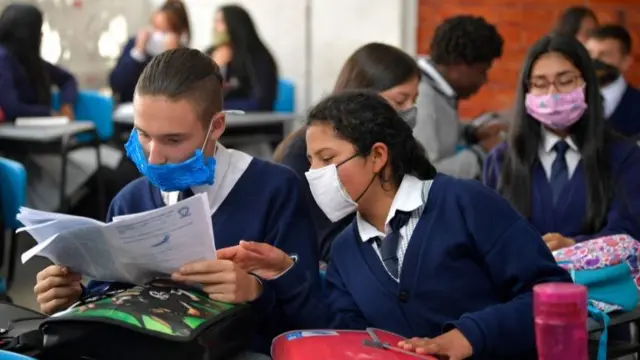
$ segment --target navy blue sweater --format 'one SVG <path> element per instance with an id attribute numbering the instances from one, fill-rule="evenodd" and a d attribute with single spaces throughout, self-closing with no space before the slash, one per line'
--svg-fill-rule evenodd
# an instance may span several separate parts
<path id="1" fill-rule="evenodd" d="M 144 68 L 150 61 L 151 57 L 147 55 L 146 59 L 142 62 L 135 59 L 131 56 L 131 51 L 135 45 L 135 38 L 131 38 L 124 47 L 115 67 L 111 72 L 109 76 L 109 84 L 113 93 L 117 95 L 119 102 L 124 103 L 132 102 L 136 84 Z"/>
<path id="2" fill-rule="evenodd" d="M 532 185 L 531 212 L 528 220 L 543 234 L 556 232 L 580 242 L 603 236 L 621 234 L 628 234 L 636 239 L 640 239 L 640 170 L 640 148 L 634 142 L 621 139 L 609 145 L 607 153 L 614 185 L 614 197 L 608 205 L 608 213 L 606 221 L 602 228 L 593 233 L 586 233 L 583 229 L 586 215 L 587 187 L 583 165 L 580 161 L 565 190 L 561 194 L 556 207 L 553 203 L 551 187 L 541 164 L 537 161 L 532 170 Z M 485 161 L 484 172 L 484 182 L 490 187 L 496 189 L 498 184 L 499 175 L 507 154 L 508 148 L 506 144 L 502 144 L 493 149 Z"/>
<path id="3" fill-rule="evenodd" d="M 406 337 L 435 337 L 453 328 L 458 328 L 471 343 L 475 359 L 535 359 L 532 289 L 535 284 L 554 281 L 570 282 L 570 276 L 557 265 L 538 232 L 496 193 L 476 181 L 456 179 L 438 174 L 431 188 L 426 206 L 411 238 L 403 264 L 399 283 L 390 277 L 371 245 L 360 240 L 355 221 L 337 237 L 331 249 L 331 262 L 328 267 L 325 300 L 313 288 L 313 275 L 296 266 L 272 283 L 281 301 L 290 303 L 287 309 L 295 309 L 298 318 L 297 326 L 304 328 L 324 328 L 361 329 L 370 326 L 392 331 Z"/>
<path id="4" fill-rule="evenodd" d="M 212 217 L 216 249 L 237 245 L 240 240 L 263 241 L 279 248 L 288 253 L 298 255 L 297 266 L 310 273 L 318 274 L 318 260 L 314 242 L 315 236 L 301 190 L 299 178 L 288 168 L 258 159 L 254 159 Z M 159 208 L 165 206 L 160 191 L 143 177 L 127 185 L 113 200 L 109 209 L 107 221 L 111 221 L 112 217 L 138 213 Z M 284 314 L 294 312 L 290 309 L 285 312 L 281 304 L 277 302 L 269 283 L 264 283 L 262 296 L 254 303 L 261 317 L 259 335 L 252 350 L 267 353 L 272 339 L 281 332 L 291 329 Z M 122 286 L 122 284 L 111 284 L 92 281 L 87 285 L 87 292 L 93 294 L 103 292 L 114 286 Z M 319 291 L 319 283 L 316 278 L 311 285 Z"/>
<path id="5" fill-rule="evenodd" d="M 11 121 L 18 117 L 29 117 L 52 116 L 51 104 L 45 104 L 39 103 L 37 90 L 30 80 L 25 69 L 11 53 L 5 48 L 0 45 L 0 109 L 3 111 L 6 118 Z M 47 62 L 43 60 L 43 64 L 52 84 L 59 88 L 61 104 L 74 104 L 78 95 L 78 87 L 77 82 L 73 75 L 61 68 Z"/>
<path id="6" fill-rule="evenodd" d="M 628 86 L 620 102 L 611 116 L 609 117 L 608 122 L 612 129 L 621 134 L 628 137 L 639 138 L 640 136 L 640 91 L 629 85 Z"/>

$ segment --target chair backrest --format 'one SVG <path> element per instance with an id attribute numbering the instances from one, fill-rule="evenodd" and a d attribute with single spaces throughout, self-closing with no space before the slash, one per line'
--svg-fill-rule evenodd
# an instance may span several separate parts
<path id="1" fill-rule="evenodd" d="M 97 133 L 101 140 L 108 141 L 112 136 L 114 131 L 113 118 L 114 103 L 111 97 L 102 94 L 95 90 L 84 90 L 79 92 L 74 109 L 76 119 L 79 120 L 91 121 L 95 124 Z M 57 111 L 60 107 L 59 93 L 55 92 L 52 95 L 52 108 Z M 79 140 L 85 140 L 81 136 Z"/>
<path id="2" fill-rule="evenodd" d="M 21 163 L 8 159 L 0 157 L 0 194 L 2 213 L 5 227 L 12 230 L 20 227 L 20 223 L 17 221 L 16 216 L 18 214 L 20 207 L 25 205 L 26 201 L 27 179 L 27 173 L 24 167 Z"/>
<path id="3" fill-rule="evenodd" d="M 274 111 L 279 112 L 291 113 L 294 112 L 295 104 L 295 86 L 293 82 L 289 80 L 285 79 L 279 79 L 278 82 L 276 99 L 274 103 Z"/>
<path id="4" fill-rule="evenodd" d="M 2 350 L 0 350 L 0 360 L 35 360 L 35 358 L 20 354 Z"/>

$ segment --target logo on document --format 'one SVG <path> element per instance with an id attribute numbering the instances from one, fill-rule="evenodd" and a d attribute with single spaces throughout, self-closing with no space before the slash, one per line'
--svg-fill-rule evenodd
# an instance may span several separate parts
<path id="1" fill-rule="evenodd" d="M 191 215 L 190 212 L 190 208 L 187 206 L 185 206 L 178 209 L 178 214 L 180 215 L 181 219 L 185 218 Z"/>

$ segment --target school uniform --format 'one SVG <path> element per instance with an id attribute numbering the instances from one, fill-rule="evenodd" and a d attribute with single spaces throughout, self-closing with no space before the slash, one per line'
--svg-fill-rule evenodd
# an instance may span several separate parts
<path id="1" fill-rule="evenodd" d="M 630 85 L 625 81 L 624 77 L 620 76 L 613 83 L 601 88 L 601 93 L 604 99 L 604 107 L 606 120 L 613 130 L 625 136 L 640 139 L 640 91 Z"/>
<path id="2" fill-rule="evenodd" d="M 52 116 L 51 104 L 42 104 L 38 102 L 38 96 L 36 87 L 32 84 L 25 69 L 11 53 L 4 47 L 0 45 L 0 107 L 4 114 L 6 120 L 11 121 L 18 117 L 31 117 Z M 42 60 L 45 70 L 51 81 L 52 84 L 59 88 L 61 104 L 74 104 L 78 94 L 78 87 L 77 82 L 73 75 L 59 67 Z"/>
<path id="3" fill-rule="evenodd" d="M 240 110 L 249 112 L 264 111 L 273 111 L 273 107 L 276 99 L 277 93 L 278 72 L 275 64 L 269 54 L 257 54 L 251 58 L 250 63 L 249 76 L 241 77 L 234 68 L 232 64 L 220 68 L 224 83 L 224 109 L 229 110 Z M 212 47 L 210 53 L 214 51 L 216 47 Z"/>
<path id="4" fill-rule="evenodd" d="M 146 65 L 150 62 L 152 57 L 148 54 L 138 52 L 135 48 L 135 38 L 131 38 L 126 44 L 123 49 L 115 67 L 111 72 L 109 76 L 109 84 L 113 93 L 117 96 L 119 103 L 127 103 L 132 102 L 135 89 L 138 79 Z"/>
<path id="5" fill-rule="evenodd" d="M 317 235 L 317 242 L 319 253 L 319 259 L 326 263 L 330 263 L 330 251 L 331 245 L 336 236 L 339 234 L 353 221 L 355 214 L 351 214 L 336 222 L 330 221 L 321 209 L 320 209 L 312 195 L 305 174 L 310 168 L 310 164 L 307 155 L 307 149 L 305 137 L 305 131 L 297 134 L 284 149 L 280 163 L 294 170 L 302 180 L 306 200 Z"/>
<path id="6" fill-rule="evenodd" d="M 553 200 L 553 189 L 550 181 L 557 156 L 557 145 L 563 139 L 542 128 L 543 140 L 538 153 L 538 159 L 532 168 L 531 212 L 528 220 L 543 234 L 556 232 L 579 242 L 594 238 L 616 234 L 627 234 L 640 240 L 640 189 L 637 185 L 640 178 L 640 148 L 635 143 L 621 139 L 610 143 L 607 149 L 607 159 L 611 168 L 614 196 L 609 206 L 607 219 L 603 228 L 593 234 L 585 234 L 583 230 L 587 201 L 587 187 L 581 155 L 578 148 L 571 138 L 566 139 L 567 148 L 564 152 L 568 181 L 560 191 L 556 201 Z M 485 164 L 484 183 L 495 190 L 508 149 L 506 144 L 501 144 L 490 153 Z"/>
<path id="7" fill-rule="evenodd" d="M 253 158 L 241 152 L 226 149 L 219 144 L 216 153 L 216 167 L 214 185 L 193 187 L 190 192 L 162 192 L 151 184 L 146 177 L 139 178 L 126 186 L 113 200 L 108 211 L 107 222 L 117 216 L 138 213 L 159 208 L 177 202 L 179 198 L 194 193 L 207 192 L 209 200 L 216 248 L 223 248 L 236 245 L 242 240 L 263 241 L 292 254 L 297 254 L 297 265 L 311 272 L 318 273 L 318 261 L 313 241 L 315 234 L 302 198 L 299 180 L 292 171 L 279 165 Z M 253 350 L 268 354 L 270 343 L 273 337 L 287 329 L 288 322 L 277 303 L 269 285 L 264 283 L 262 296 L 254 303 L 260 315 L 260 338 L 254 342 Z M 85 294 L 101 293 L 110 288 L 124 285 L 92 281 L 87 286 Z M 310 285 L 319 288 L 317 280 Z"/>
<path id="8" fill-rule="evenodd" d="M 439 172 L 461 178 L 475 178 L 481 176 L 481 166 L 485 155 L 483 150 L 476 145 L 477 141 L 474 136 L 475 128 L 469 124 L 462 124 L 459 119 L 457 93 L 437 70 L 434 65 L 428 57 L 422 57 L 416 60 L 422 75 L 419 87 L 419 95 L 417 101 L 417 113 L 416 124 L 413 130 L 414 136 L 424 147 L 431 162 Z M 462 144 L 470 146 L 462 150 L 458 149 Z"/>
<path id="9" fill-rule="evenodd" d="M 0 108 L 4 114 L 7 121 L 13 122 L 17 117 L 47 117 L 52 115 L 51 104 L 44 104 L 39 101 L 36 87 L 32 84 L 25 69 L 11 53 L 4 47 L 0 46 Z M 58 211 L 60 204 L 59 192 L 62 161 L 59 154 L 48 154 L 36 155 L 9 153 L 5 155 L 23 163 L 28 173 L 27 206 L 46 211 Z M 67 179 L 67 196 L 76 193 L 98 169 L 95 159 L 95 151 L 91 149 L 87 156 L 85 148 L 72 151 L 68 154 Z M 74 104 L 78 95 L 78 85 L 74 75 L 61 68 L 42 60 L 44 68 L 52 83 L 58 88 L 61 104 Z"/>
<path id="10" fill-rule="evenodd" d="M 369 326 L 388 330 L 406 337 L 435 337 L 457 327 L 472 344 L 475 359 L 535 359 L 532 288 L 536 284 L 553 281 L 567 282 L 572 281 L 566 271 L 558 267 L 536 230 L 499 196 L 476 181 L 457 179 L 441 174 L 431 181 L 423 181 L 411 176 L 405 176 L 392 203 L 387 219 L 387 231 L 382 233 L 358 216 L 334 241 L 331 251 L 332 260 L 326 274 L 326 303 L 315 299 L 302 284 L 296 291 L 283 287 L 288 283 L 303 284 L 309 276 L 293 267 L 274 282 L 276 291 L 284 300 L 298 305 L 298 327 L 329 327 L 345 329 L 363 329 Z M 388 264 L 384 243 L 395 231 L 398 242 L 396 249 L 397 277 Z M 382 245 L 376 239 L 383 237 Z M 405 222 L 397 224 L 400 217 Z"/>

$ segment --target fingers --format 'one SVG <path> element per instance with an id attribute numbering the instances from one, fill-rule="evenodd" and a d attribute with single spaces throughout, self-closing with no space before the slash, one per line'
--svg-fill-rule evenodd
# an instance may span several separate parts
<path id="1" fill-rule="evenodd" d="M 261 255 L 266 255 L 278 248 L 276 248 L 271 245 L 266 243 L 247 241 L 241 240 L 239 246 L 248 251 Z"/>
<path id="2" fill-rule="evenodd" d="M 62 309 L 69 303 L 70 303 L 69 299 L 63 298 L 59 298 L 61 299 L 56 299 L 44 304 L 40 304 L 40 309 L 42 313 L 50 315 L 55 313 Z"/>
<path id="3" fill-rule="evenodd" d="M 46 313 L 51 313 L 56 311 L 62 306 L 78 300 L 82 292 L 81 284 L 77 283 L 59 287 L 54 287 L 42 293 L 38 293 L 37 297 L 37 301 L 41 306 L 41 310 Z"/>
<path id="4" fill-rule="evenodd" d="M 546 242 L 546 243 L 548 247 L 551 251 L 554 251 L 560 248 L 561 248 L 560 244 L 559 242 L 555 240 L 553 240 Z"/>
<path id="5" fill-rule="evenodd" d="M 183 276 L 197 274 L 205 274 L 225 271 L 234 269 L 235 267 L 233 262 L 228 260 L 201 260 L 199 261 L 192 262 L 184 265 L 179 269 L 178 274 Z"/>
<path id="6" fill-rule="evenodd" d="M 398 343 L 398 347 L 408 351 L 412 351 L 421 354 L 444 355 L 443 349 L 438 343 L 431 339 L 421 338 L 414 338 L 405 340 Z"/>
<path id="7" fill-rule="evenodd" d="M 37 281 L 39 282 L 44 280 L 47 278 L 54 276 L 63 276 L 67 275 L 71 273 L 69 269 L 66 267 L 58 265 L 51 265 L 46 268 L 38 273 L 37 276 Z"/>
<path id="8" fill-rule="evenodd" d="M 37 295 L 48 291 L 53 288 L 60 287 L 64 287 L 73 285 L 78 284 L 78 287 L 82 276 L 72 273 L 71 274 L 59 276 L 51 276 L 38 281 L 34 288 L 34 293 Z"/>
<path id="9" fill-rule="evenodd" d="M 238 246 L 231 246 L 233 247 L 229 247 L 216 250 L 216 258 L 219 260 L 228 260 L 233 261 L 237 254 L 242 249 Z"/>

